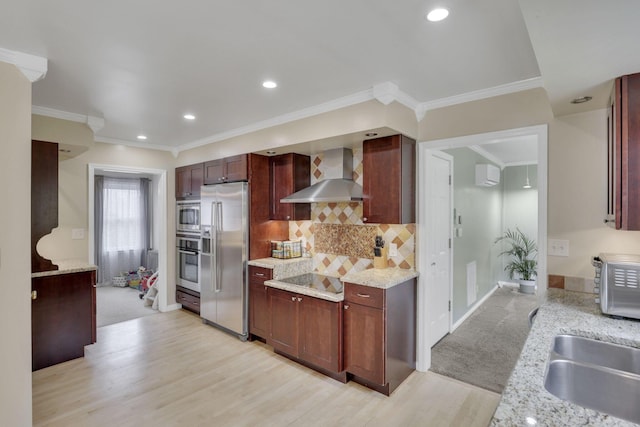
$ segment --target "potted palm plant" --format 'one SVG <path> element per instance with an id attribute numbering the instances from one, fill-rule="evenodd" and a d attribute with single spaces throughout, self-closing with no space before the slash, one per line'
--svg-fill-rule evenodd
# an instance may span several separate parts
<path id="1" fill-rule="evenodd" d="M 509 275 L 510 279 L 514 279 L 515 275 L 519 276 L 520 292 L 531 294 L 535 292 L 536 280 L 535 282 L 537 263 L 536 259 L 537 249 L 536 242 L 516 227 L 516 230 L 507 229 L 502 236 L 498 237 L 494 243 L 505 242 L 508 247 L 498 256 L 508 256 L 508 262 L 504 269 Z"/>

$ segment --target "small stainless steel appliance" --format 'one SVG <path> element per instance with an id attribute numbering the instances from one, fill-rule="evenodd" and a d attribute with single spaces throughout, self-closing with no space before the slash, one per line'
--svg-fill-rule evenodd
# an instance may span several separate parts
<path id="1" fill-rule="evenodd" d="M 602 313 L 608 315 L 640 319 L 640 255 L 604 253 L 592 258 L 592 264 L 595 268 L 594 292 L 599 295 L 595 302 L 599 302 Z"/>
<path id="2" fill-rule="evenodd" d="M 187 235 L 176 235 L 176 273 L 178 285 L 197 292 L 200 292 L 200 239 L 198 235 L 191 236 Z"/>
<path id="3" fill-rule="evenodd" d="M 176 201 L 176 233 L 200 233 L 200 200 L 190 200 L 188 201 Z"/>

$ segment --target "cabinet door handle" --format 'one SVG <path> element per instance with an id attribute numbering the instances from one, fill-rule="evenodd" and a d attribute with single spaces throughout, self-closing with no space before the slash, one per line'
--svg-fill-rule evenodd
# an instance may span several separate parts
<path id="1" fill-rule="evenodd" d="M 357 293 L 356 295 L 359 297 L 366 298 L 370 298 L 370 295 L 369 294 L 365 294 Z"/>
<path id="2" fill-rule="evenodd" d="M 255 273 L 256 276 L 261 277 L 265 277 L 265 274 L 263 273 Z"/>
<path id="3" fill-rule="evenodd" d="M 303 300 L 301 299 L 303 298 L 299 297 L 297 298 L 298 302 L 301 302 Z"/>
<path id="4" fill-rule="evenodd" d="M 346 310 L 350 307 L 348 306 L 350 305 L 346 304 L 343 306 L 344 310 Z"/>
<path id="5" fill-rule="evenodd" d="M 33 290 L 31 293 L 31 298 L 32 300 L 36 300 L 37 298 L 37 290 Z"/>
<path id="6" fill-rule="evenodd" d="M 294 303 L 296 299 L 296 298 L 292 296 L 291 299 Z"/>

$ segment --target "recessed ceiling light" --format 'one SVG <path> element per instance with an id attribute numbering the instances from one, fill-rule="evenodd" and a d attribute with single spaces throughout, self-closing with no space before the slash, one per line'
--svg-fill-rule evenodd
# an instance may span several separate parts
<path id="1" fill-rule="evenodd" d="M 433 22 L 437 22 L 445 19 L 449 15 L 449 11 L 447 9 L 443 8 L 436 8 L 429 12 L 426 17 L 429 21 Z"/>
<path id="2" fill-rule="evenodd" d="M 574 99 L 570 102 L 573 104 L 579 104 L 587 102 L 593 99 L 592 98 L 591 96 L 583 96 Z"/>
<path id="3" fill-rule="evenodd" d="M 184 114 L 184 119 L 189 120 L 195 120 L 195 116 L 192 114 L 186 113 L 188 114 Z"/>
<path id="4" fill-rule="evenodd" d="M 143 134 L 137 136 L 138 141 L 139 140 L 146 140 L 147 138 L 147 136 L 145 135 L 141 135 Z"/>
<path id="5" fill-rule="evenodd" d="M 264 88 L 272 89 L 277 87 L 277 83 L 273 81 L 267 80 L 268 81 L 264 81 L 262 84 Z"/>

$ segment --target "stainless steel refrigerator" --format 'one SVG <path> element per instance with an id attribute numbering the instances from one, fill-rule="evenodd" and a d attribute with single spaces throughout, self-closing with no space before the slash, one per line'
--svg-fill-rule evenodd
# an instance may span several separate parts
<path id="1" fill-rule="evenodd" d="M 248 203 L 246 182 L 235 182 L 201 187 L 201 233 L 202 243 L 200 257 L 201 271 L 200 314 L 204 322 L 236 335 L 242 340 L 246 340 L 248 335 L 247 261 L 248 257 Z"/>

